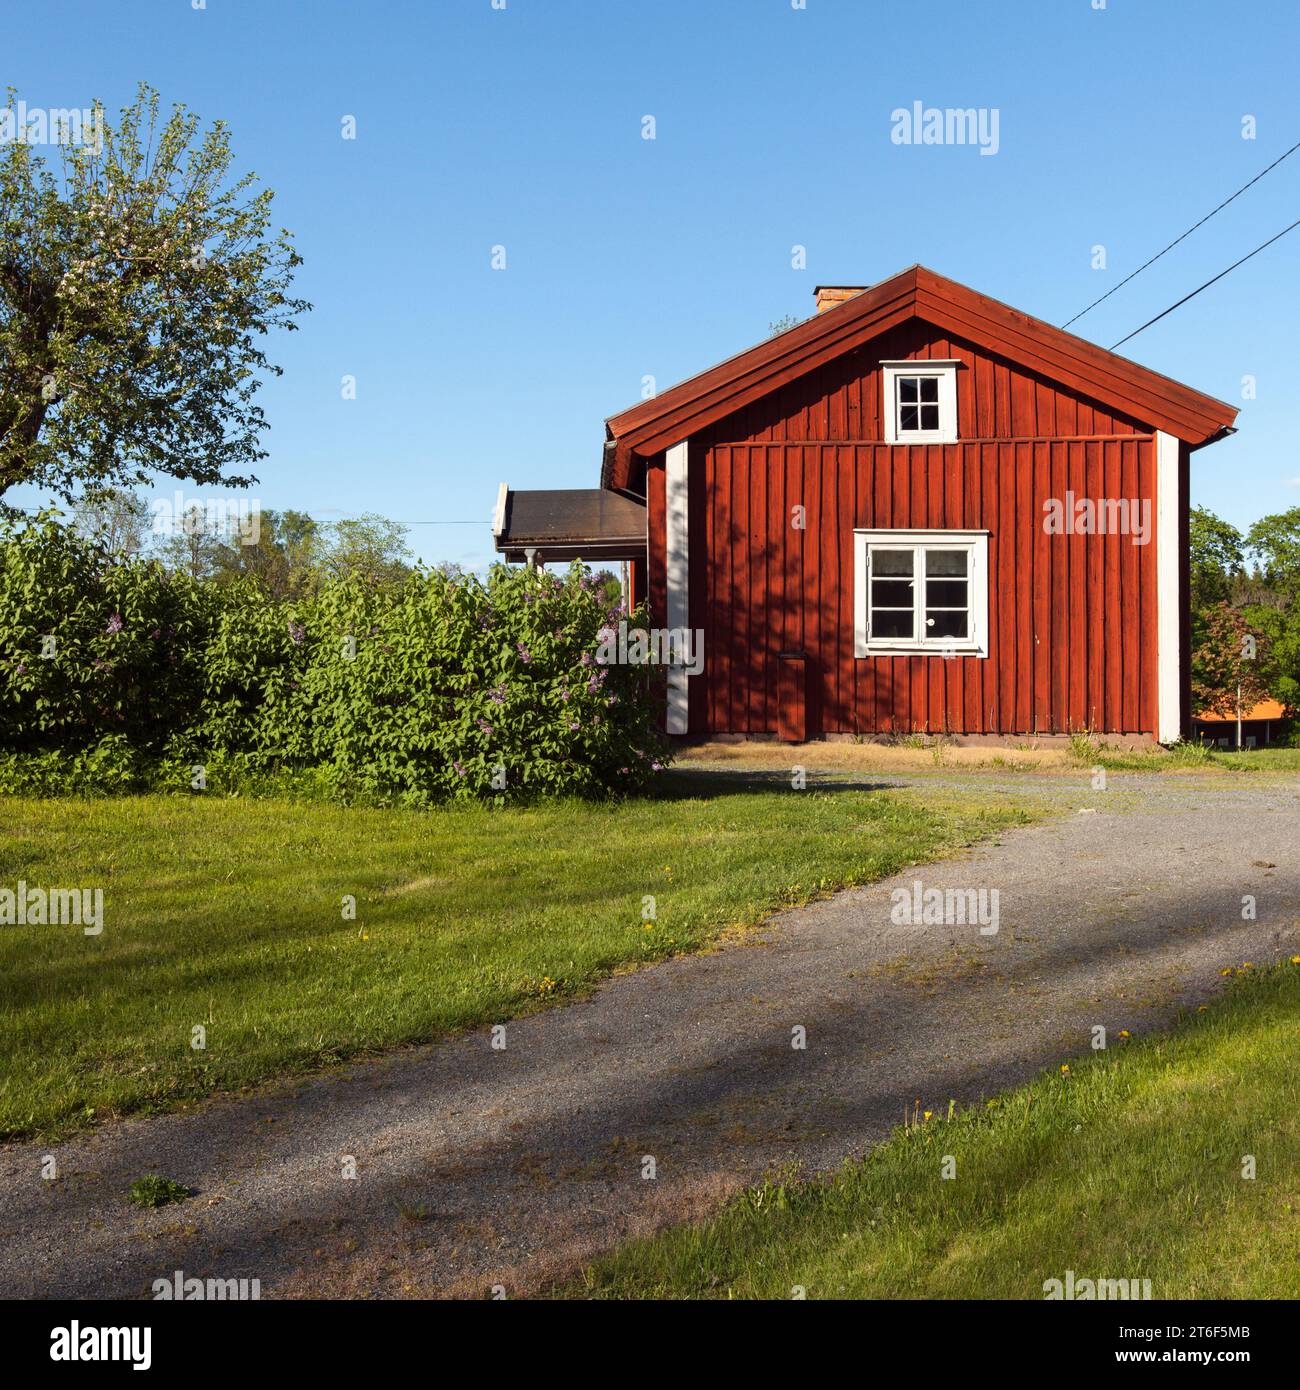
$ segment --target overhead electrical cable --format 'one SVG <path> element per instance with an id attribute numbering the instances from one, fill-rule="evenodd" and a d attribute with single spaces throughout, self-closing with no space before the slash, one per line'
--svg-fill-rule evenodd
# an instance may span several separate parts
<path id="1" fill-rule="evenodd" d="M 1158 260 L 1210 219 L 1279 165 L 1300 147 L 1298 141 L 1272 163 L 1182 234 L 1100 297 L 1061 326 L 1066 328 L 1108 298 Z"/>
<path id="2" fill-rule="evenodd" d="M 1300 226 L 1300 220 L 1297 220 L 1246 255 L 1197 288 L 1114 344 L 1109 350 L 1113 351 L 1184 304 L 1291 231 Z"/>

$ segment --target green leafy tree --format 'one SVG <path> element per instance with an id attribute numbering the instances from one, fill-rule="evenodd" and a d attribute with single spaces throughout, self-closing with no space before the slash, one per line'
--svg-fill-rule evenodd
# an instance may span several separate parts
<path id="1" fill-rule="evenodd" d="M 224 543 L 224 532 L 216 530 L 201 504 L 196 502 L 185 509 L 154 535 L 154 551 L 166 568 L 183 574 L 194 580 L 208 580 L 216 574 Z"/>
<path id="2" fill-rule="evenodd" d="M 1246 538 L 1246 546 L 1258 562 L 1262 577 L 1271 585 L 1292 597 L 1300 597 L 1300 506 L 1285 512 L 1263 517 L 1251 527 Z"/>
<path id="3" fill-rule="evenodd" d="M 250 577 L 274 600 L 301 597 L 315 591 L 320 582 L 323 539 L 320 527 L 308 514 L 293 510 L 277 511 L 264 508 L 250 527 L 225 535 L 217 547 L 214 562 L 214 576 L 224 582 Z"/>
<path id="4" fill-rule="evenodd" d="M 1300 707 L 1300 507 L 1259 519 L 1250 529 L 1246 538 L 1247 549 L 1256 561 L 1256 572 L 1249 584 L 1238 586 L 1236 597 L 1247 622 L 1266 637 L 1268 656 L 1266 671 L 1272 696 L 1292 710 Z"/>
<path id="5" fill-rule="evenodd" d="M 322 563 L 327 573 L 333 580 L 356 576 L 371 587 L 388 588 L 399 586 L 411 573 L 412 554 L 407 544 L 407 528 L 381 515 L 368 513 L 358 517 L 341 520 L 333 525 Z"/>
<path id="6" fill-rule="evenodd" d="M 1240 721 L 1253 706 L 1269 695 L 1265 665 L 1265 645 L 1260 634 L 1251 628 L 1242 614 L 1224 602 L 1213 605 L 1203 615 L 1203 633 L 1192 654 L 1192 692 L 1194 713 L 1211 713 L 1235 718 L 1238 722 L 1237 743 L 1240 747 Z"/>
<path id="7" fill-rule="evenodd" d="M 1241 534 L 1231 525 L 1206 508 L 1197 506 L 1191 509 L 1189 527 L 1191 603 L 1194 613 L 1228 599 L 1233 579 L 1243 573 L 1244 543 Z"/>
<path id="8" fill-rule="evenodd" d="M 92 140 L 60 146 L 60 166 L 52 169 L 31 144 L 17 139 L 0 147 L 0 496 L 19 483 L 35 484 L 69 500 L 79 487 L 128 484 L 158 473 L 201 483 L 249 484 L 248 467 L 266 455 L 259 442 L 267 421 L 254 400 L 263 376 L 280 372 L 265 356 L 261 340 L 275 328 L 292 329 L 309 304 L 288 294 L 299 258 L 288 232 L 271 228 L 272 192 L 256 188 L 253 174 L 235 177 L 228 130 L 219 120 L 202 134 L 198 118 L 179 105 L 163 120 L 157 92 L 144 85 L 113 127 L 95 104 Z"/>
<path id="9" fill-rule="evenodd" d="M 1262 678 L 1267 687 L 1266 693 L 1293 711 L 1300 707 L 1300 605 L 1279 607 L 1274 604 L 1258 604 L 1240 609 L 1243 620 L 1259 637 Z"/>
<path id="10" fill-rule="evenodd" d="M 138 494 L 122 488 L 104 487 L 83 494 L 72 506 L 73 521 L 79 531 L 114 559 L 123 559 L 143 553 L 151 539 L 152 525 L 148 503 Z"/>

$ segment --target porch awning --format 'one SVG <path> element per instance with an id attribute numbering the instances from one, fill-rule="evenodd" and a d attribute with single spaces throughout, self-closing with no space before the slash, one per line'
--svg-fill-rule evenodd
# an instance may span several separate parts
<path id="1" fill-rule="evenodd" d="M 642 502 L 605 489 L 513 490 L 501 483 L 493 525 L 495 549 L 509 561 L 525 562 L 531 549 L 536 563 L 574 560 L 609 561 L 644 559 L 646 552 L 646 509 Z"/>

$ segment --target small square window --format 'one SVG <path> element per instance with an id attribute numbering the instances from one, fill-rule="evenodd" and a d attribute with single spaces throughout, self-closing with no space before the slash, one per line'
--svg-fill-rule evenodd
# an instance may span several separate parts
<path id="1" fill-rule="evenodd" d="M 958 363 L 908 362 L 883 363 L 885 439 L 887 443 L 937 443 L 954 442 L 957 437 L 955 373 Z"/>

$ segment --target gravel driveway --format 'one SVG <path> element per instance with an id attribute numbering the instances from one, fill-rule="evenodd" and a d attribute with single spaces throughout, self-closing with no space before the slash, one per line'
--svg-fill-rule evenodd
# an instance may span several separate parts
<path id="1" fill-rule="evenodd" d="M 524 1292 L 626 1236 L 706 1211 L 725 1193 L 784 1164 L 824 1170 L 882 1140 L 915 1099 L 936 1110 L 999 1090 L 1086 1048 L 1093 1024 L 1142 1034 L 1169 1022 L 1177 1006 L 1213 996 L 1225 966 L 1268 962 L 1300 950 L 1300 780 L 1114 775 L 1105 793 L 1080 778 L 966 776 L 895 778 L 896 784 L 1044 798 L 1054 817 L 943 862 L 779 916 L 735 944 L 612 979 L 585 1001 L 507 1025 L 503 1050 L 486 1031 L 357 1065 L 327 1077 L 204 1105 L 188 1113 L 123 1121 L 57 1146 L 15 1145 L 0 1150 L 0 1295 L 145 1297 L 156 1277 L 258 1277 L 264 1297 L 322 1294 L 382 1296 Z M 891 924 L 891 889 L 923 887 L 998 889 L 999 927 Z M 123 1199 L 132 1180 L 151 1171 L 186 1182 L 197 1194 L 185 1203 L 141 1213 Z M 42 1180 L 45 1154 L 57 1157 L 60 1181 Z M 1242 920 L 1243 894 L 1257 899 L 1257 921 Z M 807 1048 L 791 1047 L 794 1028 L 806 1029 Z"/>

